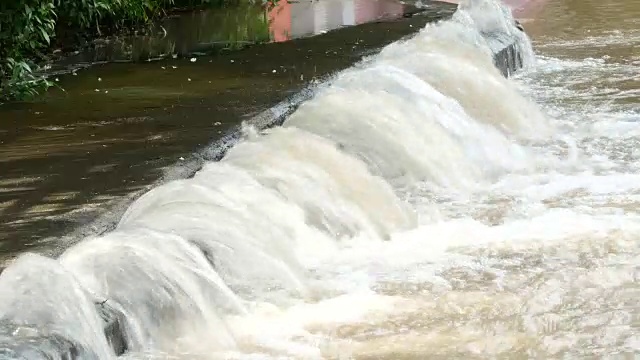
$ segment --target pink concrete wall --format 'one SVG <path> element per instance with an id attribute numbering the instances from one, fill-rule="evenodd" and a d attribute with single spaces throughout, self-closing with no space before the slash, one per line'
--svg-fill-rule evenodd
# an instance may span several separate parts
<path id="1" fill-rule="evenodd" d="M 290 39 L 291 27 L 291 4 L 287 1 L 280 1 L 277 6 L 272 9 L 269 13 L 269 18 L 270 22 L 269 27 L 272 37 L 272 41 L 279 42 L 286 41 Z"/>
<path id="2" fill-rule="evenodd" d="M 356 23 L 360 24 L 372 21 L 384 17 L 398 17 L 402 15 L 404 11 L 404 6 L 398 2 L 381 0 L 380 1 L 370 0 L 355 0 L 355 13 Z"/>

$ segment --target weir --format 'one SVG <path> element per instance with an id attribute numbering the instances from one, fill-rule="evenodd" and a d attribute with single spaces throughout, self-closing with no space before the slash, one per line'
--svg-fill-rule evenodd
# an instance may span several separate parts
<path id="1" fill-rule="evenodd" d="M 222 137 L 220 140 L 216 141 L 204 155 L 203 160 L 208 161 L 218 161 L 225 155 L 226 151 L 238 141 L 243 135 L 243 126 L 249 126 L 257 130 L 261 130 L 280 125 L 284 122 L 287 117 L 295 111 L 300 104 L 312 98 L 314 94 L 314 88 L 308 88 L 298 93 L 286 100 L 246 121 L 244 125 L 236 127 Z M 523 57 L 523 52 L 517 36 L 501 32 L 483 33 L 484 38 L 492 52 L 492 57 L 495 65 L 506 78 L 524 66 Z M 521 25 L 515 20 L 516 29 L 523 31 Z"/>
<path id="2" fill-rule="evenodd" d="M 451 116 L 464 123 L 466 114 L 482 117 L 453 90 L 437 83 L 443 75 L 418 66 L 412 61 L 425 49 L 425 57 L 417 62 L 470 53 L 482 58 L 488 51 L 495 67 L 506 77 L 526 65 L 529 50 L 526 37 L 503 8 L 490 1 L 480 1 L 480 9 L 461 8 L 452 20 L 431 26 L 417 35 L 393 45 L 317 88 L 309 89 L 255 117 L 214 143 L 188 182 L 175 181 L 148 193 L 132 205 L 113 232 L 79 243 L 55 260 L 31 254 L 23 255 L 0 274 L 0 359 L 104 359 L 134 351 L 158 350 L 165 353 L 195 345 L 187 340 L 184 344 L 165 346 L 186 332 L 217 324 L 211 342 L 220 348 L 233 348 L 236 344 L 220 318 L 224 314 L 242 314 L 248 311 L 241 298 L 282 302 L 279 293 L 299 295 L 308 292 L 289 238 L 310 237 L 309 243 L 365 234 L 384 239 L 395 230 L 414 227 L 416 221 L 394 194 L 393 179 L 404 177 L 431 177 L 434 182 L 447 182 L 433 173 L 439 168 L 454 165 L 436 163 L 409 175 L 406 168 L 395 168 L 384 155 L 355 140 L 350 143 L 346 132 L 367 134 L 367 124 L 349 129 L 324 128 L 316 110 L 330 114 L 348 109 L 326 108 L 332 98 L 353 94 L 345 92 L 355 81 L 384 98 L 384 92 L 405 92 L 409 98 L 421 96 L 453 108 Z M 332 174 L 335 179 L 325 178 L 334 161 L 348 162 L 348 173 Z M 462 45 L 449 54 L 432 49 L 456 38 Z M 282 172 L 292 171 L 306 162 L 310 164 L 289 183 L 280 179 Z M 442 124 L 456 136 L 465 136 L 466 130 L 454 123 Z M 281 131 L 269 133 L 270 139 L 261 140 L 256 133 L 282 125 Z M 336 178 L 350 177 L 345 189 L 334 190 Z M 213 222 L 220 232 L 214 242 L 207 241 Z M 366 101 L 367 93 L 358 86 L 354 98 Z M 233 198 L 255 190 L 249 197 L 238 205 Z M 317 198 L 303 191 L 311 188 L 322 191 Z M 304 146 L 315 146 L 308 159 L 300 159 L 309 149 Z M 269 241 L 261 242 L 258 237 L 271 231 Z M 460 66 L 477 66 L 457 58 Z M 302 139 L 303 146 L 288 141 L 293 138 Z M 277 190 L 278 194 L 262 191 L 263 187 Z M 377 206 L 368 209 L 364 201 L 371 201 Z M 455 98 L 463 105 L 458 105 L 443 95 Z M 211 161 L 222 161 L 219 166 L 213 168 Z M 388 83 L 366 84 L 377 79 Z M 436 123 L 432 131 L 444 131 Z M 343 153 L 360 155 L 357 160 Z M 213 209 L 224 209 L 212 217 Z M 300 204 L 303 214 L 291 203 Z M 245 137 L 250 141 L 237 145 Z M 423 108 L 409 114 L 420 114 Z M 170 219 L 181 219 L 172 225 Z M 358 74 L 370 72 L 366 78 Z M 61 291 L 51 294 L 53 287 Z"/>

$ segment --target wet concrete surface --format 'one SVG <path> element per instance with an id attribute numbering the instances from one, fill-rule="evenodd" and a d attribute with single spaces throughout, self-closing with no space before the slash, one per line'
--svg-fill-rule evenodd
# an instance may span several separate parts
<path id="1" fill-rule="evenodd" d="M 134 64 L 112 63 L 94 66 L 75 75 L 70 74 L 60 78 L 62 89 L 53 89 L 42 99 L 33 103 L 14 104 L 0 108 L 0 255 L 0 260 L 26 250 L 50 253 L 100 229 L 91 225 L 98 217 L 115 223 L 120 211 L 136 196 L 153 184 L 182 174 L 171 172 L 175 164 L 204 148 L 243 120 L 274 105 L 300 91 L 313 82 L 322 80 L 389 43 L 411 34 L 433 21 L 448 18 L 455 10 L 455 5 L 439 3 L 419 15 L 346 27 L 317 36 L 255 46 L 216 56 L 167 60 Z M 85 230 L 68 235 L 80 227 Z M 68 240 L 59 240 L 66 233 Z"/>

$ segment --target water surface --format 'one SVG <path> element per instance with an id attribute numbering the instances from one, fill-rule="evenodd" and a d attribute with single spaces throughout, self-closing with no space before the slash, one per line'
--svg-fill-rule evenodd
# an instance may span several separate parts
<path id="1" fill-rule="evenodd" d="M 522 359 L 611 358 L 638 354 L 640 207 L 638 80 L 638 5 L 620 0 L 588 1 L 560 0 L 519 12 L 534 44 L 514 27 L 508 12 L 490 0 L 464 4 L 452 20 L 427 26 L 411 39 L 395 42 L 356 66 L 339 73 L 287 118 L 283 127 L 260 133 L 252 131 L 219 162 L 209 162 L 190 179 L 169 182 L 148 192 L 129 207 L 114 231 L 82 242 L 65 251 L 58 260 L 28 254 L 16 260 L 0 277 L 0 313 L 4 322 L 40 325 L 91 350 L 99 358 L 110 356 L 92 302 L 105 300 L 125 316 L 130 351 L 125 358 L 229 359 L 278 358 L 311 359 Z M 508 33 L 515 37 L 528 67 L 511 79 L 501 77 L 481 34 Z M 5 343 L 25 341 L 19 334 Z M 45 322 L 42 314 L 56 314 Z"/>

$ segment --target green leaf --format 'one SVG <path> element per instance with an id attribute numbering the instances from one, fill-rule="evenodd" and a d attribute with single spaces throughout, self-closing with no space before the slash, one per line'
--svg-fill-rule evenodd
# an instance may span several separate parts
<path id="1" fill-rule="evenodd" d="M 50 39 L 49 35 L 45 29 L 44 28 L 40 28 L 41 33 L 43 37 L 47 43 L 48 44 L 50 44 Z"/>

